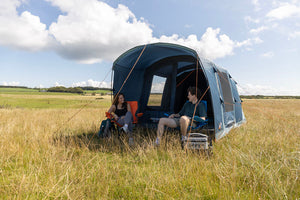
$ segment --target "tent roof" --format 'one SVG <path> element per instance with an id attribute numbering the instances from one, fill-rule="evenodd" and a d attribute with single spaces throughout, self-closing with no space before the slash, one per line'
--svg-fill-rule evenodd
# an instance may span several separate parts
<path id="1" fill-rule="evenodd" d="M 135 67 L 135 69 L 139 69 L 141 70 L 146 68 L 150 66 L 158 61 L 166 59 L 166 58 L 179 57 L 185 58 L 186 60 L 183 59 L 183 61 L 178 63 L 180 69 L 180 65 L 185 66 L 190 62 L 197 59 L 197 54 L 195 50 L 180 45 L 168 43 L 154 43 L 152 44 L 147 44 L 147 45 L 141 57 Z M 113 65 L 115 69 L 118 66 L 124 68 L 132 68 L 137 59 L 141 53 L 145 45 L 141 45 L 131 49 L 127 51 L 117 58 Z M 187 58 L 193 58 L 188 60 Z"/>

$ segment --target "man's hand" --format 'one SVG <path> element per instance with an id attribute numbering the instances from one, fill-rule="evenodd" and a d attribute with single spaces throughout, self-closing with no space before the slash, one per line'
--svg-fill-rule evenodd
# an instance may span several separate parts
<path id="1" fill-rule="evenodd" d="M 168 117 L 170 118 L 174 118 L 175 116 L 175 114 L 172 114 Z"/>

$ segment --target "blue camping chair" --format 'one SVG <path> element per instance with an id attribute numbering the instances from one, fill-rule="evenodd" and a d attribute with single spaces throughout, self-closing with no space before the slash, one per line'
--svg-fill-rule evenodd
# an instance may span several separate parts
<path id="1" fill-rule="evenodd" d="M 195 125 L 194 127 L 192 122 L 191 124 L 188 128 L 188 132 L 191 128 L 191 130 L 196 130 L 201 129 L 208 124 L 208 120 L 207 118 L 204 120 L 198 116 L 194 116 L 193 120 L 195 124 Z M 203 100 L 200 101 L 205 105 L 206 112 L 207 114 L 207 101 Z"/>

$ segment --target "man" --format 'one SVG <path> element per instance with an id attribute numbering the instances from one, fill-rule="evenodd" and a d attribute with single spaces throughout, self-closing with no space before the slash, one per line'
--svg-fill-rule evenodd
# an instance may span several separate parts
<path id="1" fill-rule="evenodd" d="M 189 87 L 187 91 L 188 92 L 188 96 L 187 96 L 189 101 L 185 103 L 179 113 L 170 115 L 169 118 L 162 118 L 159 120 L 157 132 L 156 145 L 159 145 L 164 131 L 164 127 L 166 126 L 172 128 L 177 128 L 179 125 L 182 135 L 182 140 L 186 137 L 187 133 L 187 130 L 193 116 L 195 107 L 197 105 L 196 111 L 195 112 L 195 116 L 199 116 L 204 121 L 207 116 L 206 109 L 204 103 L 200 102 L 201 103 L 197 103 L 201 96 L 201 93 L 199 89 L 195 87 Z"/>

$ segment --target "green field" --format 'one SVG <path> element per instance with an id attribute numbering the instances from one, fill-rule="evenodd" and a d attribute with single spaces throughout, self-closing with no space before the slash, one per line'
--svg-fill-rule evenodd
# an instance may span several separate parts
<path id="1" fill-rule="evenodd" d="M 152 143 L 155 138 L 155 132 L 142 130 L 136 130 L 134 134 L 135 146 L 129 148 L 126 137 L 106 139 L 99 140 L 96 136 L 101 120 L 105 119 L 104 113 L 110 105 L 111 96 L 90 96 L 63 94 L 55 94 L 47 95 L 40 93 L 20 93 L 0 92 L 0 99 L 0 199 L 7 199 L 290 199 L 295 200 L 300 198 L 300 183 L 299 179 L 300 167 L 300 100 L 291 99 L 279 100 L 244 100 L 243 107 L 247 123 L 240 127 L 232 130 L 229 135 L 214 143 L 213 156 L 208 159 L 205 155 L 183 151 L 180 147 L 179 137 L 178 133 L 168 132 L 165 136 L 161 147 L 155 148 Z"/>
<path id="2" fill-rule="evenodd" d="M 110 105 L 109 101 L 111 97 L 106 95 L 107 96 L 99 95 L 107 93 L 105 90 L 85 91 L 87 94 L 83 95 L 68 93 L 44 92 L 39 92 L 39 89 L 15 88 L 0 88 L 0 108 L 39 108 L 37 109 L 46 108 L 79 108 L 83 106 L 87 107 L 100 108 L 104 106 L 108 106 Z M 92 93 L 96 93 L 96 95 L 91 95 Z"/>

